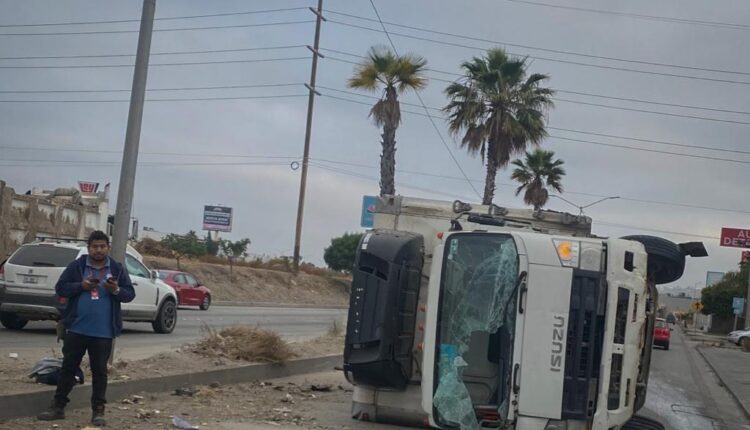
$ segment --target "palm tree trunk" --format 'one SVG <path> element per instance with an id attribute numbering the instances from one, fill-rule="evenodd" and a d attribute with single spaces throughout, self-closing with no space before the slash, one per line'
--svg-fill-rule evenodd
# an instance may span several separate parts
<path id="1" fill-rule="evenodd" d="M 487 151 L 486 158 L 487 162 L 485 183 L 484 194 L 482 204 L 485 205 L 492 205 L 496 186 L 495 181 L 498 168 L 497 155 L 497 149 L 494 143 L 490 142 L 487 142 Z"/>
<path id="2" fill-rule="evenodd" d="M 383 128 L 382 139 L 381 143 L 382 149 L 380 168 L 380 195 L 395 195 L 395 164 L 396 140 L 395 142 L 396 127 L 385 123 Z"/>

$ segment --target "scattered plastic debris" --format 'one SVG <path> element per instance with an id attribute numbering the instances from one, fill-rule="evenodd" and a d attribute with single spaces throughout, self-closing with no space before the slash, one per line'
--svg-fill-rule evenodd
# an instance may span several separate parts
<path id="1" fill-rule="evenodd" d="M 172 423 L 175 428 L 183 430 L 199 430 L 199 427 L 194 425 L 183 419 L 179 417 L 175 416 L 172 419 Z"/>

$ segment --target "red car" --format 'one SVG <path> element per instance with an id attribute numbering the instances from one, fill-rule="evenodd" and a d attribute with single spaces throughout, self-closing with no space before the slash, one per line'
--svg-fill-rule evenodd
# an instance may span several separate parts
<path id="1" fill-rule="evenodd" d="M 211 291 L 189 273 L 176 271 L 159 270 L 159 276 L 162 281 L 174 288 L 177 295 L 178 305 L 187 306 L 199 306 L 201 310 L 208 310 L 211 303 Z"/>
<path id="2" fill-rule="evenodd" d="M 670 339 L 671 335 L 671 330 L 668 324 L 665 319 L 657 318 L 654 330 L 653 344 L 656 346 L 662 346 L 665 350 L 669 350 Z"/>

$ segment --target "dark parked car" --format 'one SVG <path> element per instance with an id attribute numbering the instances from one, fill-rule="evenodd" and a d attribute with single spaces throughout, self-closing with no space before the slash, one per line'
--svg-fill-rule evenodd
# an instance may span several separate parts
<path id="1" fill-rule="evenodd" d="M 161 280 L 174 288 L 178 298 L 178 304 L 182 306 L 199 306 L 201 310 L 207 310 L 210 306 L 212 298 L 210 290 L 189 273 L 177 271 L 160 270 L 159 273 Z"/>

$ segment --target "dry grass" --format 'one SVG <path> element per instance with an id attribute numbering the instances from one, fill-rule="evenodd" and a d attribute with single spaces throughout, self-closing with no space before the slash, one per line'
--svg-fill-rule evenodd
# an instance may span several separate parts
<path id="1" fill-rule="evenodd" d="M 263 362 L 268 363 L 283 362 L 296 356 L 287 343 L 275 332 L 254 327 L 244 326 L 233 326 L 218 331 L 208 328 L 204 328 L 206 333 L 203 339 L 190 347 L 191 352 L 211 357 L 225 357 L 235 360 L 241 360 L 251 362 Z"/>

